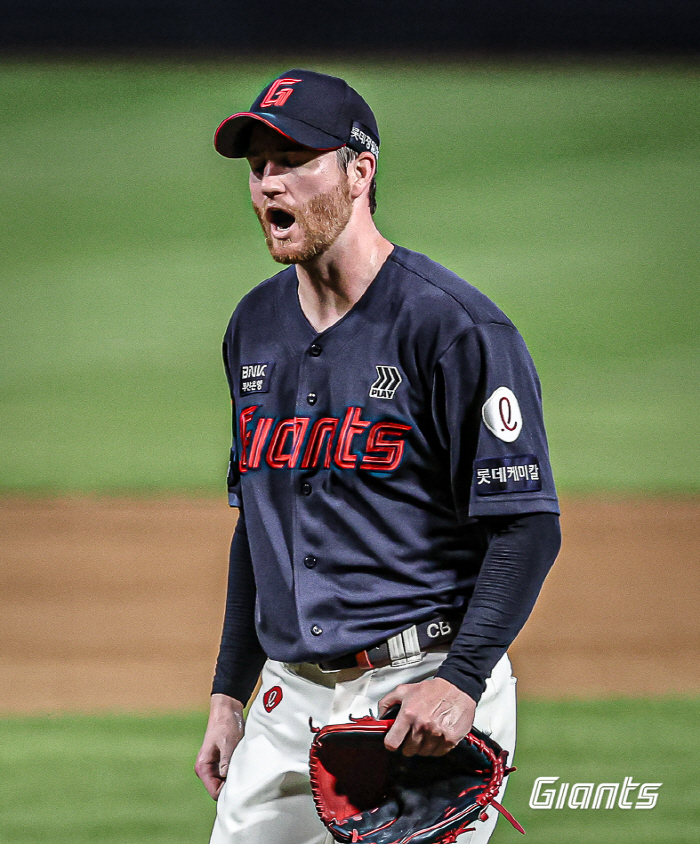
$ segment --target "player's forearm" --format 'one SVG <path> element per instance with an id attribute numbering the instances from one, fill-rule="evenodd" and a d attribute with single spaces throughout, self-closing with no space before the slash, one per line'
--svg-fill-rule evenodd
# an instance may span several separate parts
<path id="1" fill-rule="evenodd" d="M 255 630 L 254 610 L 255 606 L 255 584 L 244 518 L 241 512 L 231 544 L 226 608 L 221 640 L 212 691 L 212 695 L 224 695 L 239 701 L 247 701 L 251 695 L 266 657 L 259 643 Z"/>
<path id="2" fill-rule="evenodd" d="M 561 540 L 558 517 L 550 513 L 539 513 L 486 521 L 491 534 L 489 545 L 464 621 L 447 657 L 437 674 L 452 683 L 478 702 L 483 692 L 485 680 L 522 628 L 533 608 L 545 578 L 559 551 Z"/>

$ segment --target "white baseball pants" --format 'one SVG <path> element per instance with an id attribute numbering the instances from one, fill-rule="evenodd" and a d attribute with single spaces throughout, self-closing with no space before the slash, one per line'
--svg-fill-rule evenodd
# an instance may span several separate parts
<path id="1" fill-rule="evenodd" d="M 378 700 L 401 684 L 420 681 L 434 675 L 446 653 L 427 653 L 419 664 L 400 667 L 389 666 L 364 672 L 352 670 L 323 674 L 314 666 L 290 666 L 269 660 L 263 669 L 261 688 L 249 711 L 244 736 L 234 752 L 226 781 L 219 797 L 211 844 L 332 844 L 333 840 L 316 814 L 310 792 L 308 762 L 312 735 L 309 718 L 316 727 L 349 721 L 350 716 L 378 715 Z M 510 765 L 515 747 L 516 719 L 515 681 L 508 658 L 504 656 L 495 667 L 476 710 L 474 726 L 493 737 L 509 754 Z M 487 844 L 499 814 L 490 807 L 488 821 L 474 821 L 474 832 L 466 832 L 458 837 L 459 844 Z M 497 799 L 502 800 L 505 782 Z"/>

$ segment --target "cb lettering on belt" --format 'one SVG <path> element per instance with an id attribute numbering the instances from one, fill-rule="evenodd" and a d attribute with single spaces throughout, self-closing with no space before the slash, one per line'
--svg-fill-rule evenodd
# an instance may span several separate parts
<path id="1" fill-rule="evenodd" d="M 452 629 L 450 623 L 441 619 L 440 621 L 431 622 L 427 628 L 427 633 L 428 637 L 433 638 L 450 634 Z"/>

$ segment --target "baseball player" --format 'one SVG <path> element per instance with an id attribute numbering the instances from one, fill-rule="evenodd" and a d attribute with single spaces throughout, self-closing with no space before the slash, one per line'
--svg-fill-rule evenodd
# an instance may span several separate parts
<path id="1" fill-rule="evenodd" d="M 231 546 L 227 603 L 207 729 L 195 769 L 218 806 L 211 844 L 322 844 L 331 840 L 313 809 L 308 778 L 309 720 L 318 727 L 401 706 L 385 745 L 404 754 L 444 755 L 475 725 L 512 753 L 515 745 L 515 685 L 506 651 L 528 617 L 559 547 L 558 505 L 549 462 L 537 373 L 523 341 L 510 320 L 484 295 L 438 263 L 386 240 L 374 225 L 375 181 L 380 139 L 374 115 L 362 97 L 342 79 L 294 68 L 267 84 L 248 111 L 233 114 L 218 127 L 214 146 L 224 157 L 248 159 L 251 198 L 272 258 L 287 267 L 252 290 L 239 304 L 225 334 L 224 359 L 233 405 L 233 443 L 228 481 L 230 504 L 240 510 Z M 494 828 L 496 812 L 457 841 L 485 844 Z M 243 711 L 260 675 L 261 687 L 244 722 Z M 404 142 L 425 144 L 425 167 L 431 166 L 428 144 L 418 135 Z"/>

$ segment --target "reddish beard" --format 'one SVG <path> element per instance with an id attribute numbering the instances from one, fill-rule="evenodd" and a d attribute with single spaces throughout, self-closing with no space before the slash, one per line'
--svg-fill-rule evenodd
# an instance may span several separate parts
<path id="1" fill-rule="evenodd" d="M 294 244 L 286 240 L 278 240 L 272 237 L 270 224 L 266 218 L 262 207 L 253 203 L 254 209 L 263 230 L 267 246 L 274 260 L 283 264 L 304 263 L 325 252 L 335 241 L 348 224 L 352 211 L 352 201 L 349 187 L 346 181 L 341 181 L 328 192 L 315 196 L 294 211 L 295 222 L 303 233 L 301 243 Z"/>

